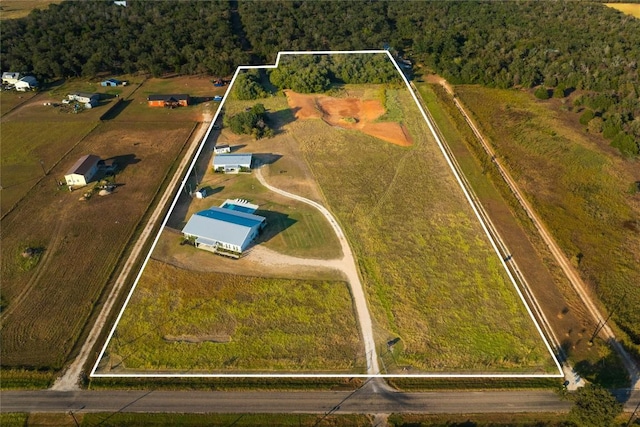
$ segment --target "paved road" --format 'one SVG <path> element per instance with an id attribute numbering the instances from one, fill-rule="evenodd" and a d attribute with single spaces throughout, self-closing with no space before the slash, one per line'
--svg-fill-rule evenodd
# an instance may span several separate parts
<path id="1" fill-rule="evenodd" d="M 290 193 L 272 186 L 266 182 L 262 174 L 262 170 L 259 166 L 255 171 L 255 175 L 261 184 L 271 191 L 275 192 L 286 197 L 294 199 L 310 205 L 319 210 L 329 222 L 337 236 L 342 247 L 343 257 L 340 264 L 341 269 L 347 277 L 353 299 L 355 306 L 359 324 L 363 338 L 365 349 L 365 355 L 367 363 L 367 373 L 371 375 L 376 375 L 380 374 L 376 349 L 373 334 L 371 318 L 363 288 L 358 272 L 354 257 L 343 231 L 331 213 L 323 206 L 316 202 L 298 195 Z M 383 382 L 378 382 L 380 387 L 384 387 Z"/>
<path id="2" fill-rule="evenodd" d="M 123 268 L 118 277 L 114 286 L 78 355 L 61 377 L 56 380 L 52 389 L 62 391 L 79 389 L 79 379 L 83 368 L 86 364 L 93 348 L 104 327 L 108 317 L 133 267 L 138 260 L 144 246 L 150 237 L 153 230 L 156 226 L 170 198 L 174 193 L 178 181 L 183 175 L 195 150 L 198 146 L 211 120 L 211 116 L 207 113 L 203 118 L 203 123 L 198 131 L 192 133 L 189 147 L 163 195 L 133 248 Z"/>
<path id="3" fill-rule="evenodd" d="M 273 392 L 263 391 L 234 392 L 188 391 L 72 391 L 64 392 L 47 390 L 35 391 L 3 391 L 0 401 L 0 412 L 94 412 L 219 413 L 360 413 L 364 414 L 383 413 L 446 413 L 454 414 L 541 412 L 567 412 L 572 405 L 553 392 L 537 390 L 525 391 L 450 391 L 407 393 L 376 390 L 372 387 L 364 387 L 352 392 L 336 391 Z M 625 402 L 624 411 L 632 413 L 640 403 L 640 391 L 627 389 L 614 391 L 615 395 Z"/>
<path id="4" fill-rule="evenodd" d="M 569 402 L 560 400 L 557 394 L 549 391 L 484 392 L 374 393 L 365 389 L 352 392 L 217 392 L 194 391 L 186 392 L 164 391 L 83 391 L 67 392 L 45 391 L 3 391 L 0 407 L 3 412 L 134 412 L 231 413 L 363 413 L 367 414 L 400 412 L 413 413 L 474 413 L 561 412 L 566 411 L 572 406 Z"/>

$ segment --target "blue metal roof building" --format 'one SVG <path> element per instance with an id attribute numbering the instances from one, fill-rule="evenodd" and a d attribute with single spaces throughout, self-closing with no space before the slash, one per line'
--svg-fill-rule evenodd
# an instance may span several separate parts
<path id="1" fill-rule="evenodd" d="M 186 237 L 195 238 L 195 247 L 238 258 L 266 224 L 266 219 L 260 216 L 228 208 L 213 207 L 196 213 L 191 217 L 182 231 Z"/>

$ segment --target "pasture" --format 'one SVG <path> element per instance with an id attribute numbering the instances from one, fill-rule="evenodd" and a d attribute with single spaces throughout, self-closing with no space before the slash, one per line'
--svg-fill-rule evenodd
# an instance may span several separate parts
<path id="1" fill-rule="evenodd" d="M 345 230 L 355 251 L 368 294 L 381 354 L 388 373 L 459 372 L 506 372 L 555 373 L 553 361 L 467 202 L 408 93 L 400 91 L 397 96 L 403 109 L 403 119 L 414 141 L 414 147 L 401 147 L 352 131 L 337 130 L 318 120 L 292 122 L 290 129 L 295 136 L 329 203 Z M 385 343 L 400 337 L 392 350 Z"/>
<path id="2" fill-rule="evenodd" d="M 621 12 L 635 17 L 636 18 L 640 19 L 640 4 L 636 3 L 605 3 L 606 6 L 613 8 Z"/>
<path id="3" fill-rule="evenodd" d="M 21 18 L 27 16 L 33 9 L 44 9 L 53 3 L 59 3 L 63 0 L 3 0 L 0 4 L 0 20 L 13 19 Z"/>
<path id="4" fill-rule="evenodd" d="M 83 191 L 70 192 L 63 187 L 58 188 L 53 179 L 41 179 L 20 203 L 2 221 L 1 239 L 3 244 L 2 271 L 4 308 L 1 320 L 3 345 L 0 351 L 3 368 L 22 367 L 57 370 L 61 368 L 110 278 L 128 242 L 163 181 L 166 173 L 180 153 L 193 128 L 193 123 L 109 123 L 102 124 L 60 158 L 48 173 L 51 178 L 61 178 L 69 167 L 83 154 L 92 153 L 106 159 L 115 157 L 121 167 L 116 178 L 118 187 L 114 193 L 105 197 L 96 196 L 86 201 L 79 201 Z M 41 248 L 42 255 L 36 267 L 26 270 L 20 253 L 27 247 Z M 32 123 L 23 123 L 25 129 Z"/>
<path id="5" fill-rule="evenodd" d="M 525 93 L 468 86 L 456 88 L 461 100 L 467 105 L 520 186 L 567 256 L 596 294 L 613 313 L 612 319 L 628 336 L 623 342 L 637 351 L 640 347 L 640 313 L 637 309 L 640 304 L 640 288 L 634 285 L 640 282 L 640 272 L 637 261 L 640 254 L 640 194 L 632 188 L 640 179 L 637 161 L 624 159 L 601 138 L 585 134 L 578 122 L 579 112 L 558 114 L 549 103 L 535 101 Z"/>
<path id="6" fill-rule="evenodd" d="M 593 321 L 584 311 L 584 307 L 559 268 L 555 266 L 551 256 L 527 217 L 497 171 L 493 168 L 489 157 L 479 145 L 472 132 L 450 97 L 439 84 L 417 84 L 418 89 L 454 154 L 457 161 L 511 253 L 520 270 L 528 281 L 536 298 L 557 336 L 563 336 L 563 347 L 570 359 L 583 377 L 607 387 L 617 387 L 626 385 L 624 368 L 614 355 L 608 345 L 597 340 L 591 345 L 588 340 L 593 327 Z"/>
<path id="7" fill-rule="evenodd" d="M 363 352 L 347 286 L 342 282 L 255 278 L 245 276 L 197 272 L 182 269 L 154 260 L 150 260 L 101 362 L 100 373 L 158 371 L 182 373 L 248 372 L 267 373 L 276 371 L 299 372 L 327 372 L 352 373 L 361 372 L 364 364 Z"/>
<path id="8" fill-rule="evenodd" d="M 99 123 L 89 121 L 61 122 L 33 122 L 9 121 L 2 123 L 2 157 L 0 161 L 0 179 L 2 187 L 2 196 L 0 200 L 0 212 L 3 216 L 19 201 L 26 195 L 30 188 L 34 186 L 39 180 L 45 179 L 52 184 L 58 177 L 48 175 L 52 168 L 58 164 L 70 150 L 94 129 Z"/>

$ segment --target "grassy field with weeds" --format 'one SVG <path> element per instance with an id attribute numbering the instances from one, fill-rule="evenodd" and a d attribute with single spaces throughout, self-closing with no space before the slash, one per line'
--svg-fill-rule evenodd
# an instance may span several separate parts
<path id="1" fill-rule="evenodd" d="M 488 89 L 472 86 L 456 87 L 460 98 L 472 111 L 482 130 L 492 143 L 501 159 L 507 166 L 571 262 L 612 313 L 612 319 L 627 335 L 626 343 L 638 353 L 640 349 L 640 289 L 636 284 L 640 282 L 640 221 L 640 192 L 630 189 L 640 181 L 640 171 L 637 160 L 624 159 L 606 146 L 606 142 L 593 136 L 586 136 L 577 123 L 577 113 L 561 115 L 548 105 L 518 91 Z"/>
<path id="2" fill-rule="evenodd" d="M 151 259 L 145 271 L 107 349 L 107 357 L 100 363 L 104 372 L 167 371 L 196 373 L 201 372 L 270 372 L 274 371 L 303 372 L 359 372 L 363 369 L 364 359 L 349 292 L 345 282 L 310 281 L 252 278 L 244 276 L 186 271 Z"/>
<path id="3" fill-rule="evenodd" d="M 403 119 L 416 143 L 413 147 L 401 148 L 353 131 L 336 130 L 320 121 L 294 122 L 291 127 L 331 207 L 349 236 L 361 269 L 375 323 L 378 344 L 388 372 L 555 372 L 554 364 L 507 275 L 451 173 L 408 92 L 399 90 L 396 95 L 403 110 Z M 387 350 L 386 342 L 400 337 L 392 352 Z"/>
<path id="4" fill-rule="evenodd" d="M 531 222 L 519 205 L 475 137 L 449 95 L 440 85 L 417 83 L 422 97 L 452 150 L 457 161 L 511 253 L 520 270 L 525 276 L 541 307 L 557 336 L 563 336 L 562 345 L 581 377 L 610 388 L 627 386 L 626 370 L 611 348 L 604 342 L 596 339 L 591 345 L 588 340 L 594 327 L 593 321 L 584 311 L 583 305 L 560 269 L 555 263 Z M 423 386 L 430 387 L 427 380 Z"/>

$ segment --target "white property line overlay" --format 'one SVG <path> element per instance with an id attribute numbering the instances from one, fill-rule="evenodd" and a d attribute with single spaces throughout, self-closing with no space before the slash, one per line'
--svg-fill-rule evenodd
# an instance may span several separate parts
<path id="1" fill-rule="evenodd" d="M 493 239 L 454 167 L 435 130 L 410 85 L 406 77 L 389 51 L 385 50 L 355 50 L 353 51 L 306 51 L 302 52 L 286 51 L 278 52 L 274 65 L 244 66 L 239 66 L 236 70 L 224 96 L 197 150 L 181 184 L 152 244 L 110 332 L 90 374 L 90 377 L 103 378 L 257 378 L 418 378 L 560 378 L 564 377 L 560 363 L 554 353 L 501 255 Z M 334 55 L 336 54 L 386 54 L 400 75 L 421 113 L 459 185 L 472 208 L 493 248 L 518 294 L 543 341 L 554 361 L 558 370 L 559 374 L 415 374 L 411 375 L 389 374 L 299 374 L 288 373 L 276 374 L 243 374 L 239 373 L 229 374 L 216 374 L 142 373 L 96 373 L 97 368 L 105 353 L 108 345 L 129 302 L 165 226 L 188 180 L 210 134 L 223 108 L 232 87 L 237 77 L 242 71 L 254 69 L 274 69 L 278 67 L 282 55 Z"/>

